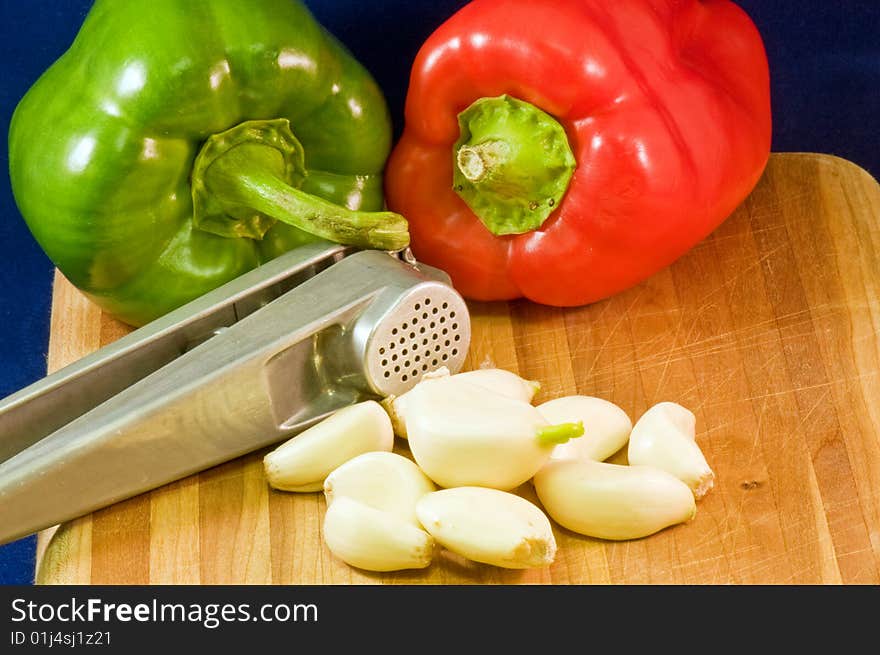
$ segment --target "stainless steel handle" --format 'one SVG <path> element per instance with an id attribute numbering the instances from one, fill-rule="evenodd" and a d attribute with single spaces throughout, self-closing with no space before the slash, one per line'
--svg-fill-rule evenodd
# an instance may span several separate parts
<path id="1" fill-rule="evenodd" d="M 14 539 L 143 492 L 272 443 L 357 399 L 359 390 L 335 389 L 323 380 L 315 357 L 315 336 L 322 331 L 352 320 L 376 291 L 371 279 L 349 280 L 343 270 L 332 267 L 319 278 L 311 279 L 118 393 L 76 419 L 0 464 L 0 542 Z M 279 415 L 278 406 L 294 409 L 286 394 L 302 399 L 296 419 Z M 337 287 L 347 285 L 344 299 L 324 293 L 329 283 Z"/>

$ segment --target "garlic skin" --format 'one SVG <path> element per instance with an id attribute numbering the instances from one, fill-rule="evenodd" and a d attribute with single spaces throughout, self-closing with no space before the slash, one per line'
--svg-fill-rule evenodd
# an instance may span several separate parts
<path id="1" fill-rule="evenodd" d="M 542 442 L 538 437 L 541 430 L 550 427 L 538 410 L 530 404 L 490 392 L 481 387 L 457 380 L 452 377 L 423 381 L 408 394 L 406 419 L 410 449 L 417 464 L 434 482 L 443 487 L 481 486 L 504 490 L 510 490 L 529 480 L 549 458 L 555 444 Z"/>
<path id="2" fill-rule="evenodd" d="M 435 540 L 426 532 L 391 513 L 379 510 L 344 496 L 340 496 L 328 507 L 323 520 L 323 539 L 332 554 L 351 566 L 370 571 L 383 572 L 410 569 L 423 569 L 431 564 L 435 550 Z"/>
<path id="3" fill-rule="evenodd" d="M 415 512 L 416 504 L 421 497 L 436 490 L 435 485 L 412 460 L 395 453 L 378 451 L 362 454 L 344 463 L 328 475 L 323 486 L 325 498 L 329 508 L 340 497 L 347 497 L 380 511 L 390 513 L 416 527 L 421 527 Z"/>
<path id="4" fill-rule="evenodd" d="M 518 569 L 548 566 L 554 561 L 557 547 L 550 522 L 544 513 L 532 503 L 517 495 L 483 487 L 459 487 L 434 492 L 425 496 L 418 502 L 416 510 L 422 525 L 442 546 L 470 560 L 505 568 Z"/>
<path id="5" fill-rule="evenodd" d="M 541 386 L 539 382 L 525 379 L 507 370 L 494 368 L 478 369 L 452 375 L 447 367 L 442 367 L 434 371 L 426 374 L 416 387 L 428 380 L 447 377 L 458 382 L 463 382 L 471 384 L 500 395 L 530 403 Z M 399 396 L 386 398 L 382 403 L 391 418 L 395 435 L 407 440 L 406 418 L 407 412 L 407 400 L 412 390 Z"/>
<path id="6" fill-rule="evenodd" d="M 630 436 L 628 451 L 628 461 L 633 465 L 654 466 L 670 473 L 687 484 L 699 501 L 714 485 L 714 473 L 708 464 L 696 440 L 696 420 L 694 414 L 684 407 L 673 402 L 662 402 L 648 409 L 636 423 Z"/>
<path id="7" fill-rule="evenodd" d="M 285 442 L 264 457 L 264 470 L 270 485 L 276 489 L 295 492 L 308 492 L 321 491 L 326 477 L 340 465 L 360 454 L 372 451 L 391 451 L 394 438 L 390 418 L 382 407 L 376 401 L 365 401 L 339 410 L 320 422 Z"/>
<path id="8" fill-rule="evenodd" d="M 534 478 L 534 486 L 540 500 L 550 517 L 562 526 L 579 534 L 610 540 L 628 540 L 648 536 L 672 525 L 689 521 L 696 515 L 695 499 L 689 487 L 676 477 L 660 469 L 646 466 L 625 466 L 582 459 L 557 459 L 549 462 Z"/>
<path id="9" fill-rule="evenodd" d="M 553 399 L 536 407 L 551 424 L 583 421 L 584 429 L 583 437 L 557 445 L 551 456 L 553 459 L 578 458 L 603 461 L 625 446 L 629 438 L 633 425 L 625 411 L 612 402 L 600 398 L 578 395 Z"/>

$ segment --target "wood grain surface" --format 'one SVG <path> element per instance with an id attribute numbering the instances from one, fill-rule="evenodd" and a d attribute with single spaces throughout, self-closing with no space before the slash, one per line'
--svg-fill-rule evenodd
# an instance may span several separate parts
<path id="1" fill-rule="evenodd" d="M 513 583 L 540 584 L 879 584 L 880 576 L 880 187 L 866 172 L 841 159 L 815 154 L 774 154 L 758 188 L 729 220 L 684 258 L 633 289 L 592 306 L 563 310 L 522 302 L 472 305 L 473 338 L 466 369 L 490 362 L 544 383 L 539 400 L 576 393 L 599 396 L 618 403 L 634 420 L 653 403 L 670 399 L 691 408 L 697 416 L 698 441 L 716 473 L 716 487 L 700 502 L 695 520 L 641 540 L 616 543 L 582 537 L 555 526 L 559 549 L 555 564 L 545 569 L 513 571 L 472 563 L 445 552 L 428 570 L 375 575 L 353 569 L 335 559 L 320 539 L 324 502 L 321 494 L 291 494 L 270 490 L 263 476 L 259 452 L 92 514 L 40 535 L 38 583 L 202 584 Z M 58 275 L 55 286 L 49 364 L 52 371 L 121 336 L 126 328 L 102 315 Z M 528 484 L 519 492 L 537 502 Z"/>

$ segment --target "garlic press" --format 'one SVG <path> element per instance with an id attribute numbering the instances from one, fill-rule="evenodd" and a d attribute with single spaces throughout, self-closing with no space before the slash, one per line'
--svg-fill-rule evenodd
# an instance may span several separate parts
<path id="1" fill-rule="evenodd" d="M 462 366 L 471 339 L 468 308 L 443 271 L 415 262 L 411 257 L 320 242 L 295 249 L 205 295 L 0 401 L 0 543 L 11 541 L 289 438 L 343 407 L 370 398 L 400 395 L 418 382 L 424 374 L 443 366 L 456 373 Z"/>

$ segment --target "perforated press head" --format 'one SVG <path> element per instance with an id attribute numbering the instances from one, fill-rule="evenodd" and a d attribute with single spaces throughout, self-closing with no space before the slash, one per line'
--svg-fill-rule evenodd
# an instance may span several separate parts
<path id="1" fill-rule="evenodd" d="M 412 265 L 377 252 L 363 252 L 345 259 L 331 269 L 335 277 L 372 288 L 354 310 L 352 319 L 341 323 L 344 327 L 338 332 L 328 331 L 329 338 L 317 347 L 325 369 L 337 388 L 347 387 L 383 397 L 405 393 L 427 373 L 445 366 L 454 374 L 463 366 L 470 343 L 470 320 L 466 302 L 450 284 L 448 275 L 442 271 L 425 265 Z"/>
<path id="2" fill-rule="evenodd" d="M 373 331 L 366 347 L 367 375 L 373 388 L 383 395 L 399 395 L 415 385 L 424 374 L 444 366 L 456 373 L 463 365 L 470 340 L 470 326 L 468 310 L 464 300 L 450 286 L 437 282 L 424 282 L 411 289 L 382 318 Z"/>

